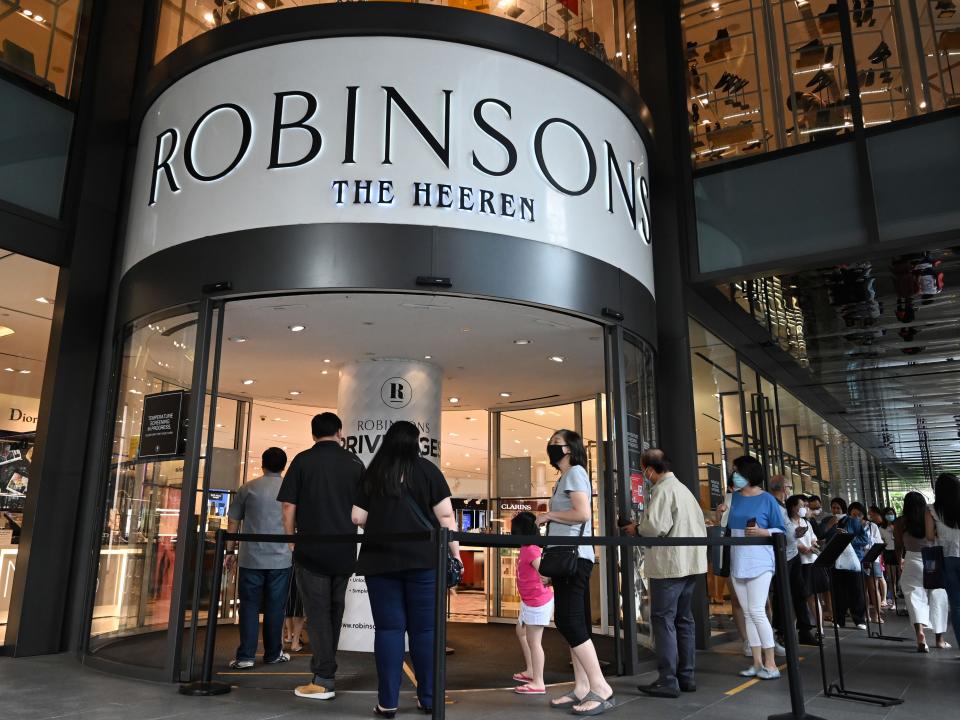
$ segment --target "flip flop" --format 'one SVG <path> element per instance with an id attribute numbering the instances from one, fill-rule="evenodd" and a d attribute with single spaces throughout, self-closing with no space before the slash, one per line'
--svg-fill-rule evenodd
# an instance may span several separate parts
<path id="1" fill-rule="evenodd" d="M 512 680 L 518 682 L 527 683 L 534 679 L 524 674 L 525 673 L 518 672 L 512 676 Z"/>
<path id="2" fill-rule="evenodd" d="M 550 702 L 550 707 L 556 709 L 570 709 L 577 705 L 582 703 L 585 699 L 578 698 L 575 694 L 571 692 L 553 699 Z"/>
<path id="3" fill-rule="evenodd" d="M 514 688 L 514 693 L 521 695 L 545 695 L 546 691 L 545 687 L 539 688 L 534 687 L 526 683 L 525 685 L 521 685 Z"/>
<path id="4" fill-rule="evenodd" d="M 595 707 L 589 710 L 572 710 L 573 714 L 579 716 L 597 716 L 615 707 L 615 700 L 613 692 L 606 700 L 592 691 L 582 700 L 581 704 L 589 702 L 594 702 L 598 703 Z"/>

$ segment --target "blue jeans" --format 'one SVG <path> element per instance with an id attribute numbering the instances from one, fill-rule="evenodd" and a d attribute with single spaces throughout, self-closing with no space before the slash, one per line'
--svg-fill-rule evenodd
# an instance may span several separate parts
<path id="1" fill-rule="evenodd" d="M 951 618 L 957 643 L 957 647 L 960 647 L 960 558 L 956 557 L 944 557 L 944 564 L 943 575 L 945 588 L 948 596 Z"/>
<path id="2" fill-rule="evenodd" d="M 289 590 L 291 568 L 262 570 L 241 567 L 239 571 L 238 584 L 240 642 L 236 655 L 237 660 L 255 660 L 256 654 L 261 612 L 263 616 L 263 628 L 264 662 L 274 662 L 282 653 L 282 631 L 286 601 Z"/>
<path id="3" fill-rule="evenodd" d="M 435 569 L 417 569 L 365 576 L 375 629 L 375 659 L 378 675 L 378 701 L 381 707 L 389 709 L 398 707 L 404 650 L 404 637 L 408 635 L 410 653 L 417 684 L 417 694 L 422 707 L 433 707 L 433 648 L 435 632 L 435 598 L 437 575 Z"/>

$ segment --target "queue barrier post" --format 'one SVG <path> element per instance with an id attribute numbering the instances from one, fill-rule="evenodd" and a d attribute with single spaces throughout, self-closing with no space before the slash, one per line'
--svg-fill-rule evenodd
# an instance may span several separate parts
<path id="1" fill-rule="evenodd" d="M 446 611 L 448 595 L 446 580 L 446 570 L 450 530 L 442 526 L 434 534 L 436 538 L 436 554 L 437 566 L 435 599 L 434 665 L 433 670 L 433 697 L 432 716 L 433 720 L 444 720 L 446 701 L 446 640 L 447 618 Z"/>
<path id="2" fill-rule="evenodd" d="M 772 537 L 775 560 L 775 570 L 774 577 L 776 584 L 775 598 L 778 604 L 783 625 L 782 630 L 786 653 L 786 667 L 792 712 L 767 716 L 769 720 L 824 720 L 817 716 L 811 715 L 806 712 L 799 666 L 799 644 L 793 611 L 786 556 L 786 537 L 781 533 L 774 533 Z"/>
<path id="3" fill-rule="evenodd" d="M 216 534 L 208 611 L 201 680 L 183 684 L 178 688 L 181 694 L 192 696 L 211 696 L 227 694 L 231 691 L 231 686 L 227 683 L 212 681 L 212 672 L 216 643 L 216 635 L 219 612 L 219 600 L 222 582 L 222 574 L 226 536 L 226 532 L 220 528 Z"/>

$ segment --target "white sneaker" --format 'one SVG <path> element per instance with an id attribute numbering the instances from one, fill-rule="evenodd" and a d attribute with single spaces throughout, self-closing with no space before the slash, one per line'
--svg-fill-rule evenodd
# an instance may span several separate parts
<path id="1" fill-rule="evenodd" d="M 766 680 L 771 680 L 778 679 L 782 676 L 778 668 L 770 669 L 764 668 L 759 669 L 756 673 L 756 675 L 759 679 Z"/>
<path id="2" fill-rule="evenodd" d="M 775 641 L 774 649 L 775 651 L 775 655 L 782 657 L 786 656 L 786 651 L 783 645 Z"/>
<path id="3" fill-rule="evenodd" d="M 757 668 L 754 665 L 744 670 L 739 673 L 740 676 L 750 678 L 757 677 L 759 673 Z"/>
<path id="4" fill-rule="evenodd" d="M 294 694 L 298 697 L 321 700 L 330 700 L 334 698 L 336 694 L 334 689 L 330 688 L 310 682 L 309 684 L 297 687 Z"/>
<path id="5" fill-rule="evenodd" d="M 753 657 L 752 649 L 748 641 L 744 641 L 743 645 L 742 654 L 746 657 Z"/>
<path id="6" fill-rule="evenodd" d="M 856 625 L 857 628 L 861 630 L 867 630 L 867 625 L 864 623 L 860 623 Z"/>
<path id="7" fill-rule="evenodd" d="M 229 666 L 231 669 L 238 670 L 243 670 L 252 668 L 255 664 L 253 660 L 239 660 L 235 659 L 235 660 L 230 661 Z"/>
<path id="8" fill-rule="evenodd" d="M 265 664 L 272 664 L 285 663 L 290 661 L 291 657 L 288 653 L 281 651 L 280 655 L 276 659 L 268 661 L 265 661 Z"/>

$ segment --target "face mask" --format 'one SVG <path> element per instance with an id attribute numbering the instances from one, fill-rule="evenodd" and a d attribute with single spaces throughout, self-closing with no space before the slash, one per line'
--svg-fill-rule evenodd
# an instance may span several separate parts
<path id="1" fill-rule="evenodd" d="M 886 521 L 889 522 L 895 522 L 896 518 L 897 517 L 893 514 L 889 514 L 885 516 Z"/>
<path id="2" fill-rule="evenodd" d="M 842 518 L 844 514 L 840 512 L 835 512 L 837 513 L 833 513 L 833 517 L 837 518 L 838 519 Z"/>
<path id="3" fill-rule="evenodd" d="M 803 518 L 807 517 L 807 509 L 806 507 L 802 507 L 798 509 L 798 517 Z"/>
<path id="4" fill-rule="evenodd" d="M 735 488 L 739 490 L 745 488 L 749 484 L 748 480 L 744 477 L 738 472 L 734 472 L 732 478 L 733 484 Z"/>
<path id="5" fill-rule="evenodd" d="M 552 444 L 547 446 L 547 454 L 552 466 L 557 467 L 559 462 L 565 455 L 564 446 Z"/>

